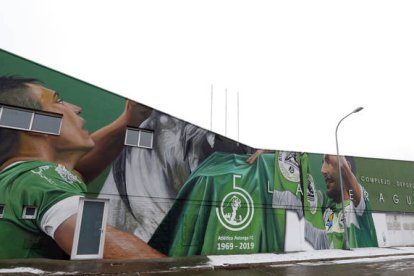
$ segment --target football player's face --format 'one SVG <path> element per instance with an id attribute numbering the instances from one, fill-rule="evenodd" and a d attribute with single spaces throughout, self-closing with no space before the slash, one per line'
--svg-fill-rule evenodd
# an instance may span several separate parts
<path id="1" fill-rule="evenodd" d="M 327 189 L 327 193 L 330 198 L 336 198 L 341 193 L 340 186 L 337 157 L 334 155 L 324 155 L 321 169 L 321 173 L 323 174 L 325 181 Z"/>
<path id="2" fill-rule="evenodd" d="M 95 145 L 88 132 L 84 127 L 85 123 L 84 119 L 80 117 L 81 108 L 68 102 L 64 102 L 55 91 L 51 90 L 39 85 L 33 84 L 26 84 L 29 88 L 30 93 L 33 93 L 40 103 L 43 111 L 58 113 L 63 115 L 60 136 L 49 135 L 49 139 L 53 147 L 58 151 L 88 151 Z"/>

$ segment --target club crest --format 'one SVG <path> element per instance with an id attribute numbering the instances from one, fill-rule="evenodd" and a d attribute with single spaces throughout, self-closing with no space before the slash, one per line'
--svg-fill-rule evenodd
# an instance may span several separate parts
<path id="1" fill-rule="evenodd" d="M 223 226 L 229 230 L 234 231 L 239 231 L 244 229 L 251 223 L 254 214 L 254 210 L 253 201 L 249 193 L 245 190 L 239 187 L 236 187 L 236 178 L 242 178 L 239 176 L 234 174 L 233 179 L 233 191 L 226 194 L 221 201 L 219 207 L 216 208 L 216 214 L 220 222 Z"/>
<path id="2" fill-rule="evenodd" d="M 317 210 L 318 204 L 318 198 L 317 193 L 315 189 L 314 181 L 312 175 L 309 174 L 308 176 L 308 180 L 307 193 L 306 195 L 309 207 L 311 214 L 315 214 Z"/>
<path id="3" fill-rule="evenodd" d="M 299 154 L 296 152 L 292 152 L 280 151 L 278 157 L 278 162 L 279 168 L 283 176 L 288 180 L 292 182 L 299 183 L 300 179 L 299 164 Z"/>
<path id="4" fill-rule="evenodd" d="M 55 170 L 60 176 L 64 181 L 70 184 L 72 184 L 76 182 L 78 183 L 82 183 L 81 182 L 78 177 L 73 174 L 63 166 L 59 164 L 55 169 Z"/>

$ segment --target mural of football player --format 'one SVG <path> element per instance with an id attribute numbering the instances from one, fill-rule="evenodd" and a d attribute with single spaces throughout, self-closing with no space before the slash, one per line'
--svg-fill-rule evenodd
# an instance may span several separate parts
<path id="1" fill-rule="evenodd" d="M 341 156 L 341 170 L 344 188 L 344 212 L 342 208 L 341 186 L 339 179 L 337 155 L 323 155 L 320 171 L 311 171 L 309 163 L 309 154 L 305 153 L 287 152 L 276 152 L 275 187 L 273 194 L 273 208 L 280 208 L 296 212 L 298 222 L 302 221 L 304 225 L 304 237 L 291 237 L 286 239 L 286 243 L 303 238 L 315 249 L 342 248 L 346 247 L 344 240 L 345 227 L 344 222 L 345 220 L 348 232 L 349 247 L 374 247 L 378 246 L 375 228 L 370 208 L 369 202 L 365 196 L 367 194 L 355 176 L 356 169 L 352 159 Z M 318 183 L 318 186 L 326 185 L 326 192 L 317 189 L 314 175 L 319 173 L 326 184 Z M 255 162 L 258 156 L 267 151 L 259 150 L 252 157 L 250 163 Z M 289 170 L 295 165 L 296 170 Z M 289 228 L 289 220 L 285 226 Z M 285 248 L 290 248 L 288 243 Z M 286 233 L 290 233 L 288 229 Z"/>
<path id="2" fill-rule="evenodd" d="M 347 159 L 342 156 L 339 157 L 343 186 L 343 202 L 344 208 L 342 211 L 342 203 L 341 186 L 338 167 L 338 157 L 335 155 L 324 155 L 321 172 L 325 180 L 327 191 L 327 196 L 331 199 L 333 203 L 325 209 L 323 217 L 325 222 L 326 231 L 331 248 L 346 248 L 344 236 L 346 226 L 348 233 L 349 247 L 377 247 L 378 245 L 375 228 L 370 210 L 369 203 L 365 196 L 364 189 L 358 181 L 355 175 L 351 163 L 353 159 Z"/>
<path id="3" fill-rule="evenodd" d="M 62 114 L 62 122 L 59 136 L 0 127 L 0 202 L 4 208 L 4 213 L 0 223 L 0 259 L 25 258 L 67 258 L 71 252 L 80 197 L 84 197 L 87 193 L 85 182 L 91 181 L 105 169 L 119 153 L 122 149 L 127 125 L 136 120 L 141 121 L 148 117 L 152 109 L 127 101 L 124 113 L 111 124 L 90 135 L 84 127 L 85 121 L 80 115 L 82 111 L 80 107 L 62 100 L 57 92 L 38 84 L 34 79 L 11 77 L 0 77 L 0 104 L 10 105 L 35 110 Z M 105 240 L 104 258 L 114 259 L 139 258 L 154 258 L 164 256 L 135 236 L 108 225 Z M 21 215 L 26 205 L 36 210 L 34 217 L 29 219 L 22 219 Z"/>

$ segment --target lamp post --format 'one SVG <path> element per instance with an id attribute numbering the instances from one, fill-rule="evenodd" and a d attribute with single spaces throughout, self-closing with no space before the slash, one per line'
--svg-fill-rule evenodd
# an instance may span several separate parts
<path id="1" fill-rule="evenodd" d="M 350 250 L 349 246 L 348 231 L 346 222 L 346 218 L 344 206 L 344 190 L 342 177 L 341 168 L 341 160 L 339 155 L 338 134 L 338 129 L 342 121 L 344 120 L 351 115 L 360 111 L 364 108 L 363 107 L 359 107 L 354 110 L 341 119 L 338 123 L 336 127 L 335 135 L 336 141 L 337 160 L 338 166 L 339 176 L 341 192 L 341 204 L 343 217 L 344 231 L 345 249 Z"/>

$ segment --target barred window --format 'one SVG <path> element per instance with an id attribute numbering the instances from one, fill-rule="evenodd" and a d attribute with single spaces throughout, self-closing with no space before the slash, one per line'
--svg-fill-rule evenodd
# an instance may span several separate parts
<path id="1" fill-rule="evenodd" d="M 52 113 L 40 111 L 21 108 L 12 106 L 0 105 L 0 127 L 22 130 L 30 131 L 49 134 L 59 135 L 60 133 L 62 118 L 61 114 Z"/>
<path id="2" fill-rule="evenodd" d="M 22 218 L 25 219 L 35 219 L 37 215 L 37 207 L 33 206 L 25 206 L 23 207 L 23 211 Z"/>
<path id="3" fill-rule="evenodd" d="M 0 204 L 0 218 L 3 218 L 4 214 L 4 204 Z"/>
<path id="4" fill-rule="evenodd" d="M 134 128 L 127 128 L 125 140 L 125 145 L 138 147 L 152 149 L 153 145 L 153 130 Z"/>

